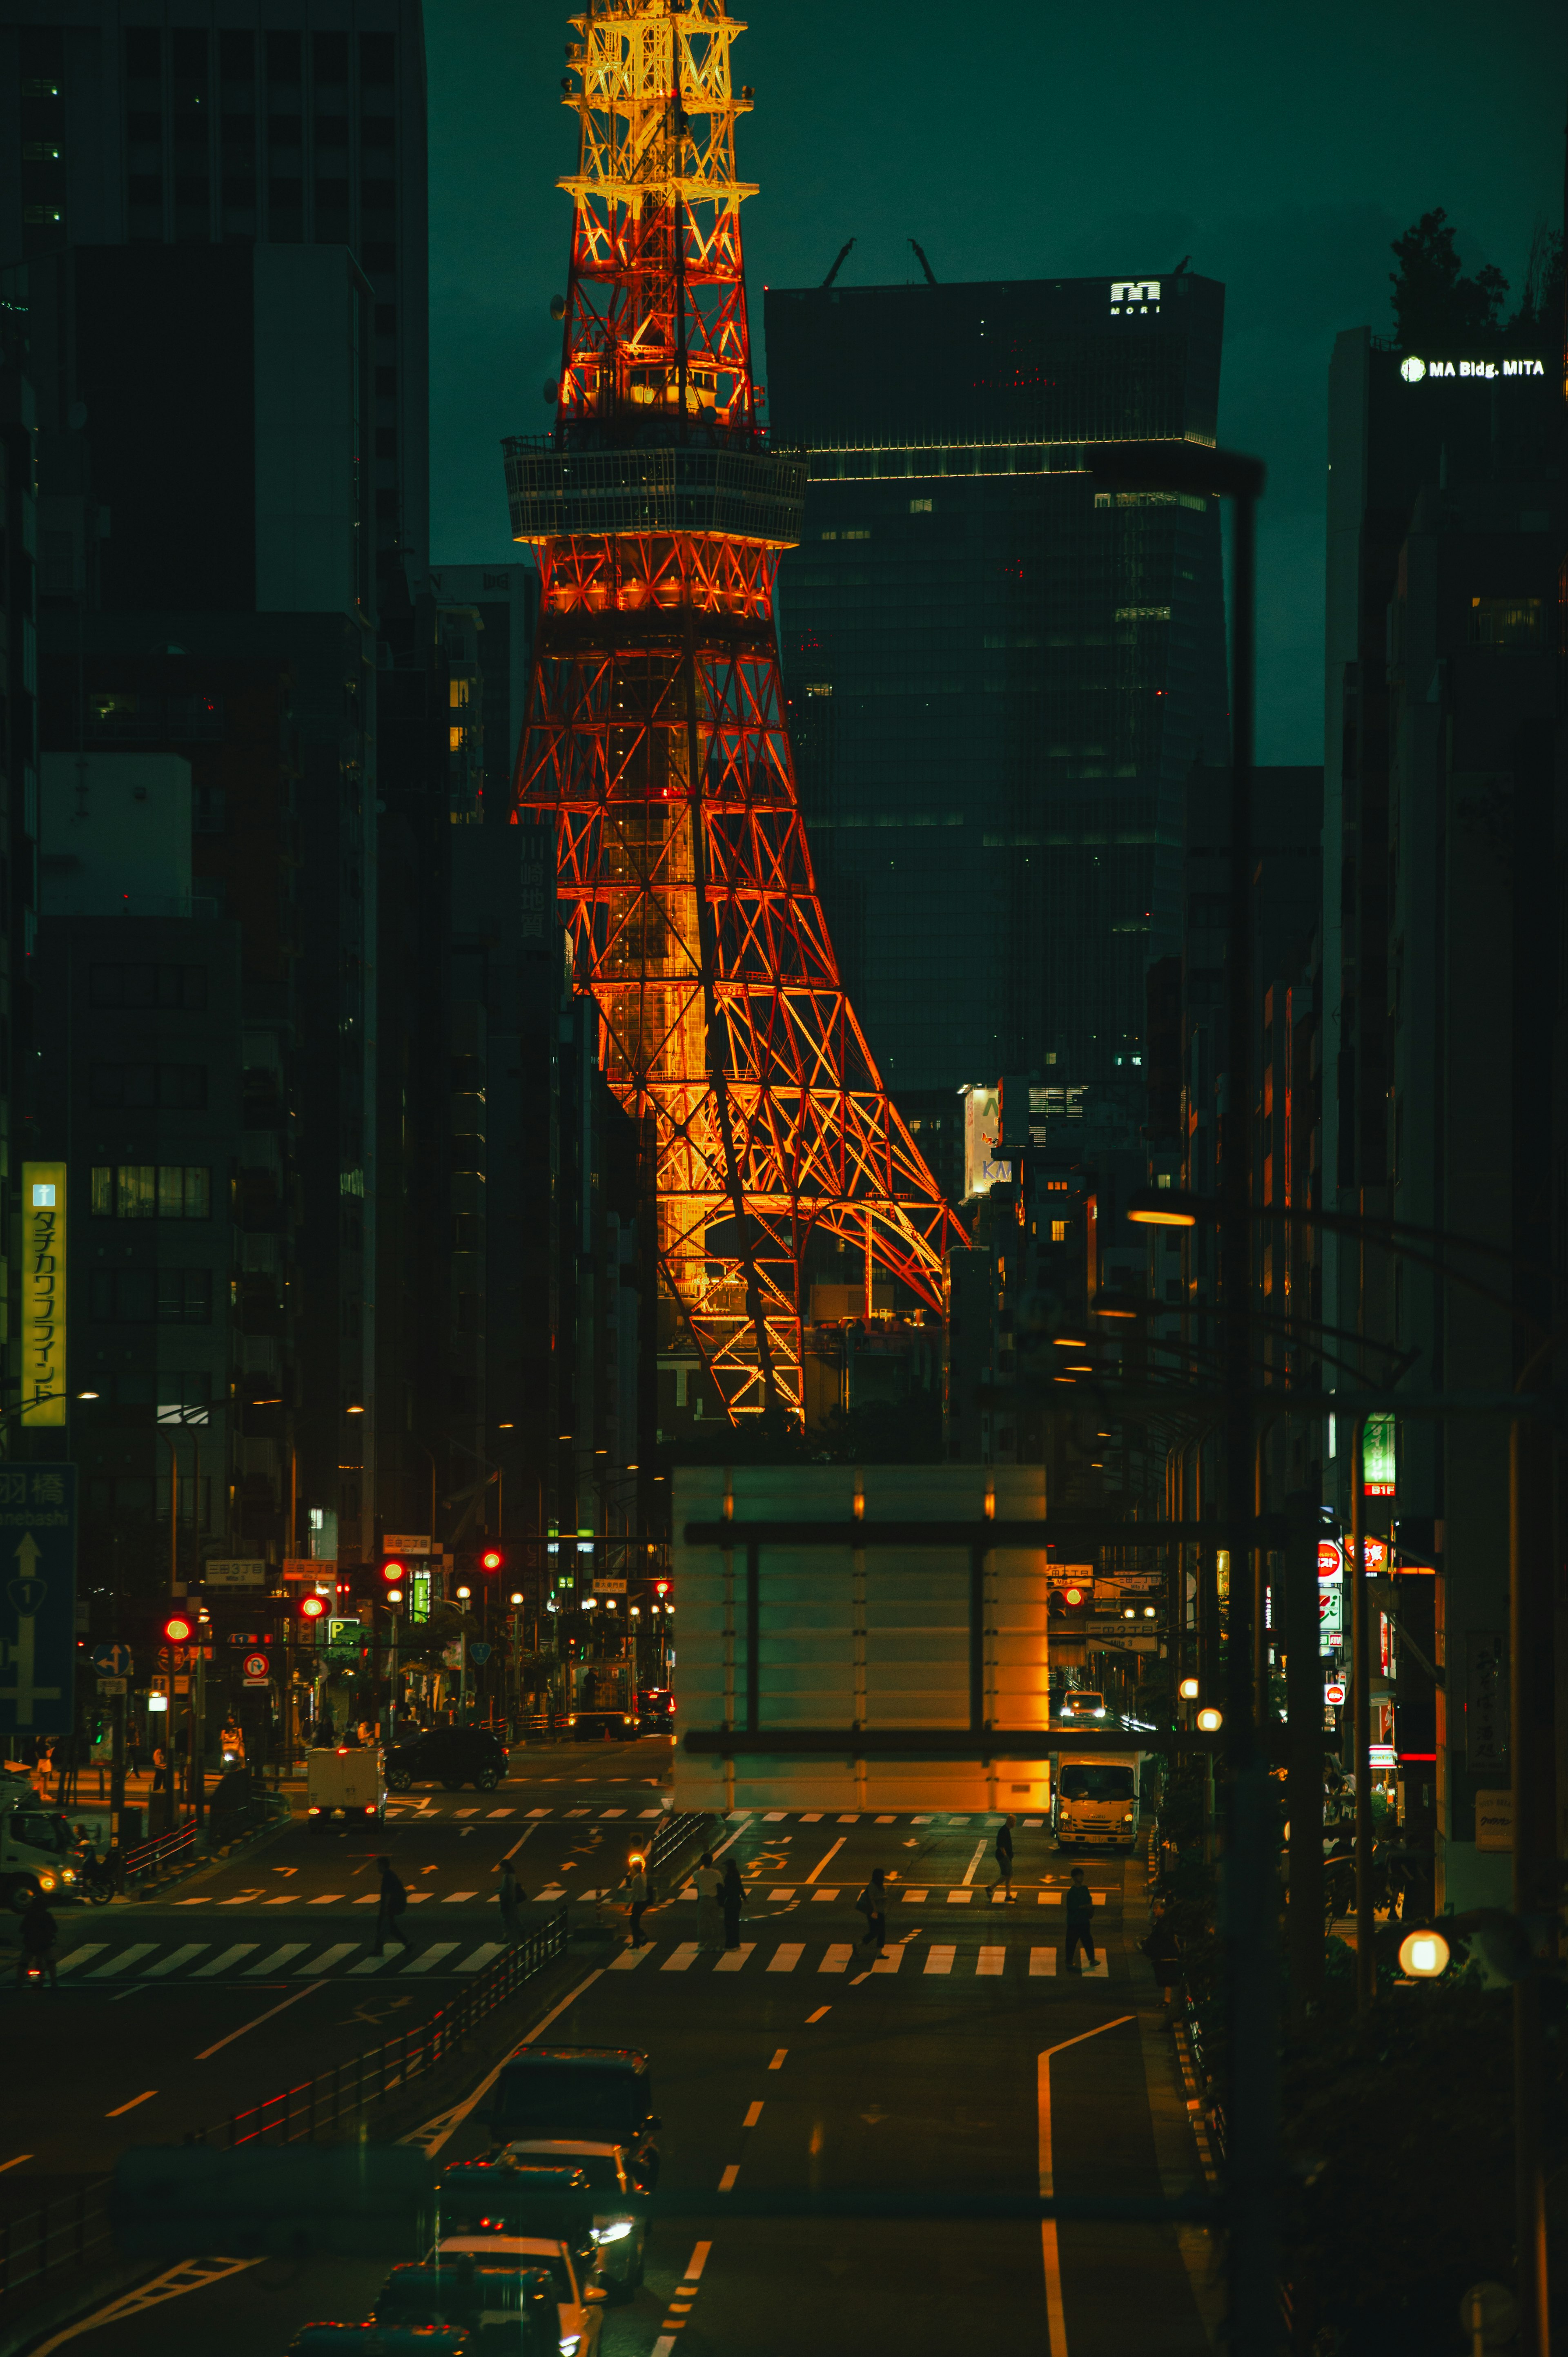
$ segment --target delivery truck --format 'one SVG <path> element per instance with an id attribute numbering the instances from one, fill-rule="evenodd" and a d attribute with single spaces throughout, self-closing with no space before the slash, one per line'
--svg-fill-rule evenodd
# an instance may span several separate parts
<path id="1" fill-rule="evenodd" d="M 1088 1843 L 1131 1849 L 1137 1840 L 1139 1770 L 1143 1755 L 1135 1751 L 1078 1753 L 1065 1748 L 1055 1760 L 1051 1808 L 1051 1827 L 1061 1848 Z"/>
<path id="2" fill-rule="evenodd" d="M 340 1746 L 312 1749 L 307 1755 L 306 1814 L 311 1828 L 320 1830 L 334 1818 L 380 1825 L 384 1817 L 386 1791 L 381 1751 L 379 1746 Z"/>

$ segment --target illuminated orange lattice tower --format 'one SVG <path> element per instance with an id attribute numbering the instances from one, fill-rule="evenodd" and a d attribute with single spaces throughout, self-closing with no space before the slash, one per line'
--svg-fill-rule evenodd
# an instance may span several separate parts
<path id="1" fill-rule="evenodd" d="M 719 0 L 604 0 L 573 19 L 565 102 L 580 119 L 580 168 L 564 182 L 575 207 L 554 435 L 506 445 L 513 534 L 537 547 L 543 583 L 536 655 L 516 786 L 519 819 L 553 817 L 579 989 L 596 997 L 606 1075 L 650 1141 L 665 1314 L 683 1324 L 731 1412 L 802 1415 L 801 1320 L 806 1265 L 821 1231 L 882 1267 L 935 1307 L 950 1214 L 886 1093 L 838 977 L 798 805 L 772 620 L 779 554 L 798 539 L 805 461 L 765 447 L 751 370 L 741 242 L 734 126 L 752 101 L 731 84 L 730 47 L 740 27 Z"/>

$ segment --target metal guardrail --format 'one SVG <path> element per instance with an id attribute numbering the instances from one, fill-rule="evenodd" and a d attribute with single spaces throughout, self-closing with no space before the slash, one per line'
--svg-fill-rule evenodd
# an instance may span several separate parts
<path id="1" fill-rule="evenodd" d="M 695 1838 L 711 1825 L 713 1820 L 710 1813 L 697 1812 L 666 1815 L 656 1828 L 648 1852 L 648 1870 L 650 1875 L 655 1873 L 689 1841 Z"/>
<path id="2" fill-rule="evenodd" d="M 172 1865 L 184 1863 L 195 1849 L 197 1829 L 194 1818 L 162 1834 L 133 1846 L 124 1852 L 122 1862 L 123 1879 L 126 1882 L 150 1875 L 167 1871 Z"/>
<path id="3" fill-rule="evenodd" d="M 567 1911 L 564 1906 L 492 1963 L 456 2000 L 404 2033 L 188 2136 L 188 2142 L 225 2144 L 231 2149 L 253 2144 L 306 2141 L 330 2131 L 437 2067 L 457 2050 L 477 2026 L 516 1995 L 526 1982 L 567 1953 Z M 17 2294 L 38 2288 L 63 2269 L 99 2262 L 113 2250 L 109 2203 L 112 2178 L 91 2179 L 19 2217 L 0 2222 L 0 2326 L 12 2320 Z"/>

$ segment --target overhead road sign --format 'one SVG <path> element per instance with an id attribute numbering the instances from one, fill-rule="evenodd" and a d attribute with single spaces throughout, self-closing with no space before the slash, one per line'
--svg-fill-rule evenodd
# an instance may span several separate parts
<path id="1" fill-rule="evenodd" d="M 74 1727 L 77 1467 L 72 1464 L 57 1462 L 0 1470 L 0 1735 L 68 1733 Z"/>

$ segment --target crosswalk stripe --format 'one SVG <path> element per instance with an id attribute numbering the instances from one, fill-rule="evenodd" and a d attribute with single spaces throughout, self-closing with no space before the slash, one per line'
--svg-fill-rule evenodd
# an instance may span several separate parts
<path id="1" fill-rule="evenodd" d="M 143 1977 L 163 1977 L 189 1963 L 197 1956 L 205 1953 L 210 1943 L 202 1942 L 187 1943 L 174 1950 L 148 1967 Z"/>
<path id="2" fill-rule="evenodd" d="M 447 1904 L 466 1902 L 474 1899 L 478 1894 L 472 1890 L 459 1890 L 446 1894 L 443 1902 Z"/>
<path id="3" fill-rule="evenodd" d="M 926 1901 L 929 1896 L 928 1890 L 924 1889 L 909 1889 L 901 1893 L 905 1903 L 917 1903 Z"/>
<path id="4" fill-rule="evenodd" d="M 460 1819 L 472 1817 L 478 1815 L 478 1807 L 469 1807 L 456 1810 L 452 1813 L 455 1818 Z"/>
<path id="5" fill-rule="evenodd" d="M 379 1905 L 379 1892 L 373 1890 L 357 1897 L 353 1903 L 360 1906 L 373 1905 Z M 270 1903 L 284 1903 L 275 1901 Z"/>
<path id="6" fill-rule="evenodd" d="M 947 1895 L 947 1904 L 967 1904 L 972 1901 L 974 1895 L 972 1886 L 949 1889 Z"/>
<path id="7" fill-rule="evenodd" d="M 1038 1895 L 1038 1902 L 1041 1906 L 1055 1904 L 1059 1905 L 1063 1903 L 1063 1893 L 1058 1889 L 1053 1890 L 1042 1889 Z"/>
<path id="8" fill-rule="evenodd" d="M 881 1974 L 897 1974 L 900 1969 L 907 1950 L 900 1945 L 885 1951 L 883 1954 L 875 1959 L 871 1967 L 872 1972 Z"/>
<path id="9" fill-rule="evenodd" d="M 639 1819 L 650 1819 L 661 1817 L 666 1812 L 657 1807 L 650 1807 L 639 1812 Z"/>
<path id="10" fill-rule="evenodd" d="M 837 1943 L 828 1946 L 818 1970 L 824 1973 L 832 1972 L 842 1973 L 845 1970 L 854 1952 L 851 1943 Z"/>
<path id="11" fill-rule="evenodd" d="M 454 1953 L 459 1943 L 456 1942 L 435 1943 L 403 1966 L 404 1974 L 423 1973 L 430 1970 L 445 1957 Z"/>
<path id="12" fill-rule="evenodd" d="M 769 1889 L 768 1896 L 771 1900 L 792 1900 L 796 1894 L 793 1887 Z"/>
<path id="13" fill-rule="evenodd" d="M 683 1971 L 689 1968 L 698 1953 L 697 1943 L 685 1943 L 678 1945 L 661 1965 L 663 1971 Z"/>
<path id="14" fill-rule="evenodd" d="M 764 1813 L 764 1822 L 773 1823 L 781 1822 L 786 1815 L 787 1812 L 775 1810 Z"/>
<path id="15" fill-rule="evenodd" d="M 529 1817 L 536 1819 L 547 1818 L 551 1813 L 548 1808 L 536 1808 L 528 1812 Z"/>
<path id="16" fill-rule="evenodd" d="M 307 1942 L 284 1943 L 259 1962 L 247 1967 L 245 1977 L 263 1977 L 274 1973 L 306 1951 Z"/>
<path id="17" fill-rule="evenodd" d="M 515 1813 L 515 1810 L 510 1807 L 491 1810 L 486 1813 L 488 1819 L 491 1820 L 510 1818 Z"/>
<path id="18" fill-rule="evenodd" d="M 1028 1972 L 1030 1976 L 1055 1976 L 1058 1960 L 1056 1948 L 1048 1946 L 1035 1946 L 1030 1949 Z"/>
<path id="19" fill-rule="evenodd" d="M 155 1953 L 159 1943 L 137 1943 L 121 1952 L 108 1962 L 96 1967 L 89 1976 L 94 1979 L 115 1976 L 125 1971 L 132 1964 Z"/>
<path id="20" fill-rule="evenodd" d="M 767 1968 L 770 1972 L 781 1972 L 794 1970 L 804 1952 L 804 1943 L 781 1943 Z"/>
<path id="21" fill-rule="evenodd" d="M 297 1977 L 315 1976 L 326 1971 L 347 1956 L 354 1953 L 360 1943 L 357 1941 L 334 1944 L 299 1967 Z"/>
<path id="22" fill-rule="evenodd" d="M 231 1945 L 208 1963 L 196 1968 L 192 1977 L 209 1977 L 220 1975 L 246 1956 L 253 1954 L 260 1943 L 246 1942 Z"/>
<path id="23" fill-rule="evenodd" d="M 983 1945 L 980 1950 L 977 1969 L 977 1976 L 1001 1976 L 1004 1972 L 1007 1950 L 1002 1945 Z"/>
<path id="24" fill-rule="evenodd" d="M 735 1949 L 723 1951 L 717 1960 L 715 1970 L 722 1972 L 734 1972 L 741 1970 L 755 1951 L 755 1943 L 743 1943 Z"/>
<path id="25" fill-rule="evenodd" d="M 618 1819 L 623 1817 L 626 1813 L 624 1807 L 617 1807 L 605 1810 L 601 1812 L 601 1819 Z"/>
<path id="26" fill-rule="evenodd" d="M 813 1901 L 836 1901 L 840 1896 L 840 1889 L 819 1887 L 812 1891 Z"/>
<path id="27" fill-rule="evenodd" d="M 801 1824 L 813 1824 L 822 1822 L 822 1813 L 803 1813 L 800 1819 Z"/>
<path id="28" fill-rule="evenodd" d="M 384 1953 L 369 1955 L 349 1968 L 350 1975 L 360 1976 L 381 1971 L 389 1960 L 388 1956 Z"/>
<path id="29" fill-rule="evenodd" d="M 464 1973 L 477 1972 L 482 1969 L 498 1955 L 503 1952 L 504 1943 L 483 1943 L 467 1956 L 462 1959 L 455 1968 L 457 1972 Z"/>
<path id="30" fill-rule="evenodd" d="M 63 1975 L 72 1972 L 87 1963 L 91 1958 L 103 1952 L 108 1943 L 90 1943 L 78 1947 L 68 1953 L 58 1964 L 57 1975 Z"/>
<path id="31" fill-rule="evenodd" d="M 624 1947 L 611 1961 L 609 1970 L 631 1970 L 643 1962 L 647 1956 L 652 1953 L 652 1943 L 646 1943 L 639 1948 Z"/>
<path id="32" fill-rule="evenodd" d="M 328 1905 L 340 1903 L 347 1894 L 341 1893 L 328 1893 L 313 1897 L 306 1903 L 316 1906 Z"/>
<path id="33" fill-rule="evenodd" d="M 933 1945 L 927 1953 L 924 1969 L 927 1975 L 946 1975 L 950 1974 L 957 1951 L 955 1945 Z"/>

